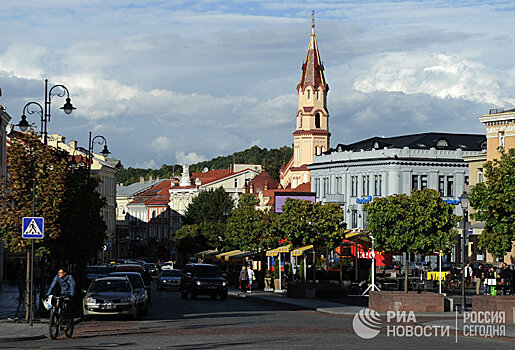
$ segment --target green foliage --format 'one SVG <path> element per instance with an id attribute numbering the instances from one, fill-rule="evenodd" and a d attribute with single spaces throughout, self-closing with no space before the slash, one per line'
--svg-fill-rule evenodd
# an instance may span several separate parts
<path id="1" fill-rule="evenodd" d="M 7 150 L 7 166 L 9 170 L 9 181 L 0 180 L 0 230 L 6 249 L 18 253 L 26 250 L 30 245 L 30 240 L 23 239 L 21 231 L 22 218 L 33 216 L 32 209 L 32 193 L 33 183 L 35 183 L 35 216 L 45 218 L 45 238 L 41 240 L 35 240 L 36 254 L 40 255 L 49 253 L 48 248 L 48 242 L 57 239 L 61 233 L 61 228 L 58 222 L 60 212 L 60 208 L 65 196 L 65 181 L 68 169 L 66 161 L 60 157 L 56 151 L 42 144 L 36 134 L 31 132 L 23 133 L 13 132 L 10 145 Z"/>
<path id="2" fill-rule="evenodd" d="M 241 152 L 236 152 L 228 156 L 222 156 L 214 158 L 208 161 L 205 161 L 190 165 L 190 171 L 195 172 L 200 172 L 206 167 L 209 169 L 227 169 L 233 163 L 261 164 L 265 166 L 268 173 L 279 181 L 279 169 L 284 162 L 288 162 L 294 153 L 292 147 L 284 146 L 278 149 L 262 149 L 257 146 L 254 146 Z M 130 167 L 126 169 L 122 167 L 117 174 L 116 179 L 117 183 L 123 183 L 126 185 L 139 181 L 140 177 L 148 178 L 150 176 L 164 178 L 181 175 L 182 165 L 169 165 L 163 164 L 160 169 L 143 169 Z"/>
<path id="3" fill-rule="evenodd" d="M 454 229 L 460 218 L 453 214 L 453 207 L 443 202 L 438 191 L 427 189 L 421 191 L 416 190 L 409 196 L 403 194 L 374 199 L 371 203 L 365 204 L 365 209 L 367 213 L 368 228 L 375 238 L 378 248 L 393 252 L 411 252 L 425 254 L 441 250 L 447 251 L 456 240 L 456 230 Z M 407 293 L 407 274 L 406 272 L 405 290 Z"/>
<path id="4" fill-rule="evenodd" d="M 232 198 L 221 187 L 215 190 L 202 191 L 188 206 L 185 215 L 185 225 L 178 230 L 175 235 L 174 240 L 180 250 L 187 253 L 194 253 L 202 250 L 213 249 L 222 249 L 225 245 L 225 239 L 226 223 L 229 215 L 234 205 Z"/>
<path id="5" fill-rule="evenodd" d="M 278 239 L 276 231 L 276 216 L 275 214 L 262 211 L 255 208 L 259 201 L 253 194 L 244 194 L 240 199 L 237 208 L 233 209 L 231 216 L 227 224 L 226 235 L 226 243 L 228 248 L 240 249 L 250 251 L 257 250 L 261 251 L 276 247 Z"/>
<path id="6" fill-rule="evenodd" d="M 471 217 L 486 224 L 480 237 L 480 243 L 493 255 L 497 257 L 504 257 L 512 248 L 512 241 L 515 241 L 515 149 L 513 148 L 507 152 L 501 149 L 501 158 L 484 164 L 484 172 L 487 182 L 479 183 L 473 188 L 470 198 L 471 204 L 476 211 Z"/>
<path id="7" fill-rule="evenodd" d="M 323 246 L 331 247 L 343 238 L 346 225 L 343 211 L 339 205 L 332 203 L 322 204 L 320 201 L 314 204 L 309 201 L 288 198 L 282 208 L 283 212 L 279 215 L 280 226 L 285 235 L 294 247 L 311 244 L 316 247 Z"/>

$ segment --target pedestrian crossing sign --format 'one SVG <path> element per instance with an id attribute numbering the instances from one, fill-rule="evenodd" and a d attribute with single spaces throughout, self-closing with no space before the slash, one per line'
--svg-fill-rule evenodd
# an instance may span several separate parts
<path id="1" fill-rule="evenodd" d="M 22 234 L 22 238 L 27 239 L 43 239 L 44 235 L 44 218 L 40 217 L 23 217 Z"/>

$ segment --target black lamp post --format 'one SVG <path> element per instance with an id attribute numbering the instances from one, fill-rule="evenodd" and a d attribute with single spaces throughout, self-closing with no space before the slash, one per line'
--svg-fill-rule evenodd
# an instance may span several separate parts
<path id="1" fill-rule="evenodd" d="M 97 144 L 104 145 L 104 149 L 100 152 L 103 156 L 107 158 L 107 156 L 111 153 L 108 149 L 107 145 L 107 141 L 104 136 L 99 135 L 95 136 L 92 140 L 92 133 L 90 130 L 89 135 L 88 156 L 89 157 L 88 162 L 88 169 L 91 174 L 92 154 L 94 145 Z M 99 139 L 99 141 L 95 140 Z"/>
<path id="2" fill-rule="evenodd" d="M 461 246 L 461 251 L 462 273 L 462 286 L 461 290 L 462 298 L 462 306 L 461 311 L 464 312 L 466 306 L 465 293 L 465 272 L 466 262 L 465 260 L 467 256 L 465 252 L 466 248 L 467 234 L 468 233 L 467 229 L 466 224 L 468 220 L 468 212 L 469 198 L 468 193 L 464 192 L 461 197 L 461 205 L 463 213 L 463 222 Z"/>
<path id="3" fill-rule="evenodd" d="M 27 119 L 26 113 L 31 114 L 36 113 L 40 114 L 41 118 L 41 135 L 43 136 L 44 144 L 47 145 L 47 124 L 50 120 L 51 116 L 51 102 L 52 96 L 64 97 L 66 94 L 66 102 L 61 108 L 66 114 L 70 114 L 76 108 L 72 105 L 70 96 L 68 89 L 64 85 L 60 84 L 52 86 L 48 91 L 48 79 L 45 79 L 45 96 L 44 109 L 40 104 L 36 102 L 30 102 L 25 105 L 23 111 L 23 115 L 21 116 L 21 120 L 18 125 L 21 131 L 26 131 L 29 126 Z M 35 111 L 27 108 L 31 105 L 37 105 L 40 109 Z M 57 88 L 56 92 L 53 90 Z"/>

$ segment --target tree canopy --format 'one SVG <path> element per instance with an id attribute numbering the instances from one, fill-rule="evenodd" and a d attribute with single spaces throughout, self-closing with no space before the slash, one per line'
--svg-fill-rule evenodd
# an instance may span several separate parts
<path id="1" fill-rule="evenodd" d="M 486 162 L 483 167 L 486 181 L 478 184 L 474 187 L 471 193 L 470 200 L 472 207 L 477 211 L 471 215 L 474 219 L 484 222 L 485 226 L 480 237 L 480 242 L 494 257 L 502 257 L 512 250 L 513 242 L 515 239 L 515 149 L 513 148 L 507 152 L 502 149 L 500 159 Z"/>
<path id="2" fill-rule="evenodd" d="M 406 252 L 409 259 L 410 252 L 424 254 L 430 253 L 440 250 L 446 251 L 450 249 L 455 241 L 457 232 L 455 228 L 460 218 L 453 214 L 453 207 L 442 200 L 439 192 L 431 189 L 423 189 L 422 191 L 414 190 L 410 197 L 404 194 L 398 194 L 385 197 L 377 197 L 370 203 L 365 204 L 364 208 L 367 212 L 368 229 L 374 237 L 378 247 L 390 252 Z M 408 269 L 405 268 L 406 275 L 405 284 L 405 290 L 407 293 L 407 277 Z"/>

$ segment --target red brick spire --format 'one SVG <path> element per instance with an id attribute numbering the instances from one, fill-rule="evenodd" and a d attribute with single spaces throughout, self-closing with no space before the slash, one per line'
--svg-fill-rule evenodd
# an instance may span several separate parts
<path id="1" fill-rule="evenodd" d="M 315 90 L 321 85 L 324 91 L 329 90 L 323 73 L 324 69 L 322 62 L 321 62 L 315 33 L 314 10 L 312 16 L 312 32 L 309 44 L 306 58 L 302 66 L 302 73 L 301 80 L 298 86 L 297 85 L 297 90 L 306 88 L 308 86 L 312 86 Z"/>

